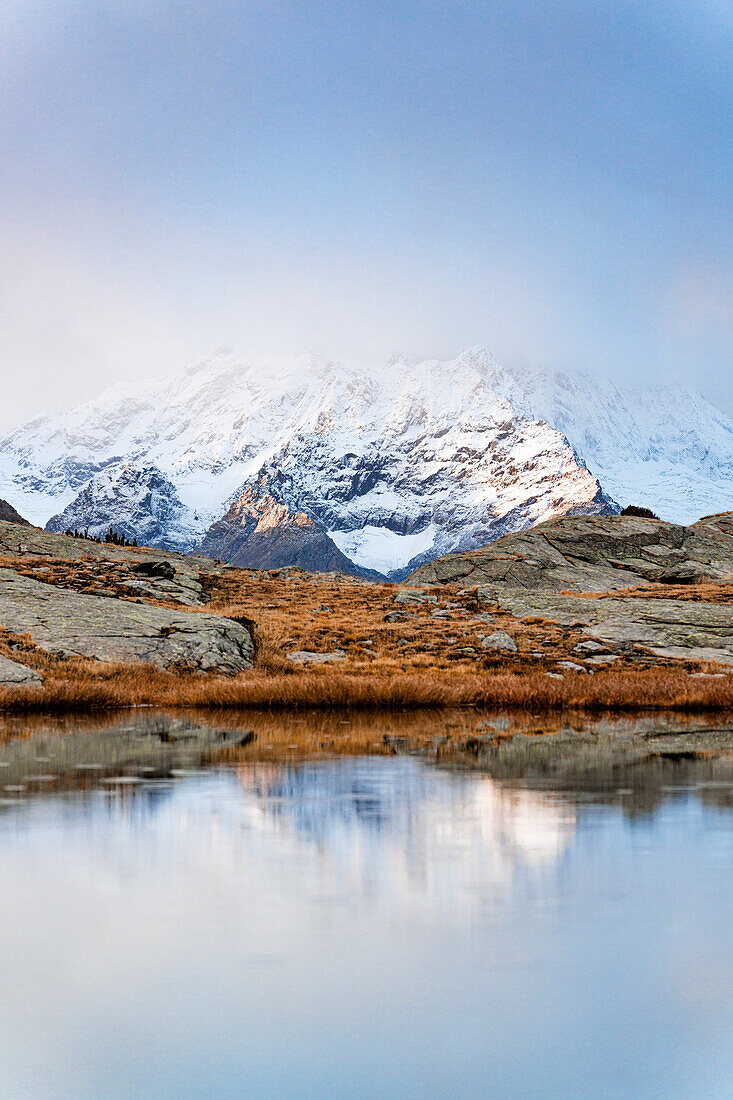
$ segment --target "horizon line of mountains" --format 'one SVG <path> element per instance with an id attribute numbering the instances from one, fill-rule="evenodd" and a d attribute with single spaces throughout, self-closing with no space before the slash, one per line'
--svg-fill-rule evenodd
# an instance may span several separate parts
<path id="1" fill-rule="evenodd" d="M 395 359 L 376 371 L 358 371 L 316 355 L 299 356 L 271 368 L 239 362 L 231 352 L 221 353 L 169 378 L 113 389 L 69 412 L 41 417 L 0 436 L 0 494 L 32 522 L 56 532 L 79 529 L 101 536 L 111 527 L 130 540 L 164 549 L 200 552 L 245 568 L 292 566 L 401 580 L 419 565 L 450 552 L 471 550 L 557 515 L 617 513 L 626 504 L 646 507 L 680 524 L 733 507 L 733 419 L 690 389 L 629 390 L 577 373 L 502 369 L 485 349 L 474 348 L 449 361 Z"/>

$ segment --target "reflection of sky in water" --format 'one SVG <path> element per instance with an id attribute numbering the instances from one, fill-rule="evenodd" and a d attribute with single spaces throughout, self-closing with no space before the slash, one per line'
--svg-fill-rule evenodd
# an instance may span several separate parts
<path id="1" fill-rule="evenodd" d="M 30 802 L 0 816 L 0 990 L 5 1024 L 0 1033 L 0 1097 L 364 1096 L 729 1097 L 733 1092 L 733 932 L 733 815 L 703 806 L 693 793 L 665 803 L 648 819 L 632 822 L 617 807 L 577 803 L 556 795 L 501 786 L 482 776 L 445 772 L 408 759 L 359 760 L 286 768 L 262 765 L 189 777 L 171 785 Z"/>

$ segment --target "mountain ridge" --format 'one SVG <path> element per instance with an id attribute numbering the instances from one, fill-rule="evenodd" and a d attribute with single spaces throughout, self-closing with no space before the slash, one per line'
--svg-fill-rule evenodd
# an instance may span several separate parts
<path id="1" fill-rule="evenodd" d="M 0 493 L 13 497 L 38 525 L 87 526 L 85 515 L 102 525 L 125 522 L 139 540 L 149 536 L 185 550 L 201 544 L 237 500 L 254 491 L 293 514 L 302 512 L 355 567 L 398 578 L 432 557 L 474 547 L 556 515 L 614 512 L 618 502 L 644 504 L 679 522 L 729 506 L 733 467 L 733 420 L 691 392 L 630 391 L 584 376 L 548 371 L 506 370 L 483 348 L 469 348 L 452 360 L 410 361 L 399 356 L 373 371 L 359 371 L 313 353 L 264 368 L 240 362 L 226 351 L 167 378 L 115 388 L 62 415 L 41 417 L 0 436 Z M 163 487 L 162 498 L 149 490 L 156 478 Z M 127 515 L 110 515 L 115 506 Z"/>

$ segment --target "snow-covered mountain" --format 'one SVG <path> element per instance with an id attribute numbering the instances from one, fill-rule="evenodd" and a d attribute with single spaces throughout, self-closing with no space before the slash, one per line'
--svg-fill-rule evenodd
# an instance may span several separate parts
<path id="1" fill-rule="evenodd" d="M 733 419 L 707 401 L 699 392 L 676 385 L 657 389 L 623 389 L 611 382 L 581 374 L 514 370 L 508 375 L 511 384 L 502 391 L 523 415 L 544 419 L 563 433 L 612 497 L 624 506 L 631 503 L 646 506 L 670 521 L 689 524 L 703 516 L 733 508 Z"/>
<path id="2" fill-rule="evenodd" d="M 87 529 L 95 536 L 104 535 L 112 522 L 118 534 L 123 534 L 129 539 L 136 538 L 140 544 L 174 550 L 192 550 L 196 541 L 190 526 L 197 520 L 180 500 L 174 484 L 157 467 L 150 465 L 142 467 L 123 463 L 110 465 L 94 476 L 66 508 L 48 520 L 46 529 L 56 532 Z"/>
<path id="3" fill-rule="evenodd" d="M 473 350 L 450 362 L 395 360 L 377 372 L 358 372 L 316 356 L 300 357 L 267 372 L 223 354 L 167 380 L 113 390 L 62 417 L 43 417 L 0 439 L 0 480 L 36 523 L 52 520 L 53 529 L 87 526 L 96 531 L 114 523 L 144 540 L 163 514 L 170 516 L 171 529 L 154 536 L 189 549 L 233 502 L 253 490 L 293 513 L 304 512 L 355 565 L 390 574 L 405 571 L 427 557 L 484 543 L 501 534 L 568 511 L 606 511 L 614 505 L 559 431 L 517 412 L 502 394 L 507 378 L 486 352 Z"/>
<path id="4" fill-rule="evenodd" d="M 357 371 L 312 354 L 269 366 L 242 364 L 230 353 L 221 353 L 170 378 L 113 389 L 69 413 L 39 418 L 0 437 L 0 492 L 38 525 L 103 529 L 112 523 L 144 541 L 191 549 L 227 511 L 226 524 L 212 532 L 221 545 L 251 561 L 256 550 L 268 565 L 267 546 L 284 545 L 272 517 L 280 514 L 292 534 L 306 515 L 309 553 L 322 537 L 359 567 L 399 576 L 420 562 L 452 550 L 469 549 L 559 513 L 614 511 L 614 502 L 647 504 L 666 518 L 684 521 L 730 506 L 733 465 L 733 420 L 688 391 L 630 392 L 581 376 L 503 370 L 486 351 L 471 348 L 452 361 L 395 359 L 374 371 Z"/>

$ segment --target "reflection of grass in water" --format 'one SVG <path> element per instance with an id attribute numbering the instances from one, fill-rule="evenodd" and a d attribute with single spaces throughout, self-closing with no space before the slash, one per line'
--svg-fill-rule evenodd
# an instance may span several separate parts
<path id="1" fill-rule="evenodd" d="M 44 791 L 93 788 L 106 776 L 123 775 L 165 779 L 180 769 L 210 765 L 246 766 L 256 763 L 278 764 L 346 755 L 414 753 L 443 766 L 475 768 L 503 783 L 593 793 L 594 799 L 620 801 L 626 811 L 637 813 L 651 809 L 667 794 L 664 788 L 693 783 L 733 784 L 733 731 L 719 715 L 705 721 L 678 715 L 607 720 L 574 714 L 534 717 L 525 714 L 458 712 L 419 715 L 319 714 L 307 716 L 221 712 L 160 712 L 150 710 L 121 718 L 14 721 L 0 741 L 0 762 L 11 765 L 0 770 L 0 787 L 22 785 L 24 797 Z M 704 800 L 722 806 L 731 804 L 733 786 L 704 787 Z M 38 778 L 44 773 L 58 776 L 49 784 Z"/>

